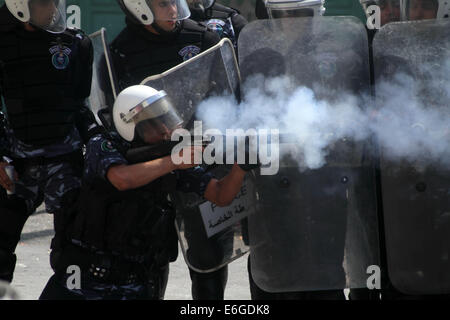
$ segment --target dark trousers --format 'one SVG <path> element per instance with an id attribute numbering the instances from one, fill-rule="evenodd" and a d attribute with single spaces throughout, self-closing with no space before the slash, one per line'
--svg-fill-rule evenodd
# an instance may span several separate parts
<path id="1" fill-rule="evenodd" d="M 224 300 L 224 293 L 227 281 L 228 275 L 228 265 L 218 270 L 213 272 L 207 273 L 200 273 L 193 270 L 189 268 L 190 275 L 192 282 L 192 294 L 193 300 Z"/>
<path id="2" fill-rule="evenodd" d="M 0 280 L 11 282 L 12 280 L 16 262 L 16 257 L 14 253 L 22 232 L 23 227 L 29 216 L 26 205 L 24 200 L 14 196 L 10 198 L 6 198 L 6 195 L 2 194 L 0 197 Z"/>

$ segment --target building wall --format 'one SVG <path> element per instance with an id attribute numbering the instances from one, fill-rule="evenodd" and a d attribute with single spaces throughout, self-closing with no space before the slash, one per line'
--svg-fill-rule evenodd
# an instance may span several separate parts
<path id="1" fill-rule="evenodd" d="M 89 34 L 98 30 L 102 27 L 106 28 L 108 39 L 111 40 L 117 35 L 124 26 L 124 16 L 116 0 L 67 0 L 68 18 L 68 26 L 72 26 L 80 28 Z M 326 0 L 325 6 L 327 7 L 326 15 L 353 15 L 359 17 L 365 23 L 365 19 L 364 14 L 360 5 L 359 0 Z M 256 0 L 216 0 L 220 3 L 238 9 L 247 20 L 251 21 L 255 19 L 255 15 L 254 11 Z M 4 5 L 4 0 L 0 0 L 0 5 Z"/>

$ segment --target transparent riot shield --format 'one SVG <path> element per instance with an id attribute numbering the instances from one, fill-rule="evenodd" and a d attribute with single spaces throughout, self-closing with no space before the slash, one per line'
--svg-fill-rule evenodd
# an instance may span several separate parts
<path id="1" fill-rule="evenodd" d="M 94 55 L 91 94 L 88 99 L 88 103 L 96 118 L 98 123 L 103 125 L 108 129 L 112 128 L 112 119 L 109 110 L 111 108 L 118 93 L 117 90 L 116 79 L 106 38 L 106 29 L 103 28 L 89 36 L 93 45 Z"/>
<path id="2" fill-rule="evenodd" d="M 198 55 L 159 75 L 151 76 L 143 80 L 141 84 L 150 86 L 158 90 L 165 90 L 180 115 L 184 121 L 184 127 L 188 129 L 192 128 L 195 112 L 200 102 L 209 97 L 214 96 L 233 95 L 238 97 L 239 91 L 240 77 L 239 70 L 231 41 L 227 39 L 222 39 L 217 45 Z"/>
<path id="3" fill-rule="evenodd" d="M 232 261 L 244 255 L 248 250 L 248 245 L 245 241 L 246 219 L 254 211 L 255 201 L 255 195 L 251 178 L 247 178 L 235 200 L 228 207 L 217 207 L 196 194 L 177 192 L 170 195 L 171 199 L 175 205 L 177 214 L 176 225 L 183 254 L 189 267 L 198 272 L 210 272 L 220 269 Z M 207 98 L 215 95 L 219 96 L 230 95 L 238 98 L 240 81 L 240 76 L 233 46 L 230 40 L 224 38 L 220 43 L 195 57 L 159 75 L 151 76 L 141 83 L 159 90 L 165 90 L 184 121 L 184 127 L 188 129 L 192 128 L 196 110 L 200 102 Z M 211 172 L 215 177 L 220 178 L 228 173 L 231 168 L 224 166 L 212 168 Z"/>
<path id="4" fill-rule="evenodd" d="M 175 204 L 177 215 L 176 226 L 181 246 L 185 260 L 189 267 L 198 272 L 206 273 L 215 271 L 246 254 L 249 250 L 247 238 L 247 217 L 254 213 L 256 200 L 252 175 L 247 174 L 240 191 L 233 202 L 228 207 L 218 207 L 212 203 L 203 199 L 195 194 L 190 194 L 179 192 L 170 195 Z M 220 178 L 228 172 L 230 168 L 220 167 L 212 171 L 215 177 Z"/>
<path id="5" fill-rule="evenodd" d="M 450 168 L 448 159 L 450 159 L 450 89 L 450 20 L 437 20 L 388 24 L 379 31 L 373 41 L 376 101 L 376 106 L 382 110 L 389 108 L 392 114 L 401 109 L 407 134 L 400 136 L 391 135 L 395 149 L 382 145 L 380 164 L 387 261 L 389 277 L 395 288 L 406 294 L 450 294 Z M 422 147 L 424 151 L 410 155 L 406 154 L 392 154 L 396 150 L 401 149 L 413 135 L 421 138 Z M 384 120 L 386 129 L 392 126 L 396 118 L 387 116 Z M 404 97 L 393 101 L 389 88 L 398 88 L 395 96 Z M 416 118 L 417 110 L 424 110 L 422 118 Z M 441 148 L 442 155 L 435 156 L 435 148 Z M 438 119 L 432 120 L 433 114 Z"/>
<path id="6" fill-rule="evenodd" d="M 252 278 L 259 287 L 267 292 L 294 292 L 366 287 L 369 275 L 367 271 L 370 266 L 379 264 L 379 249 L 374 170 L 374 164 L 369 151 L 370 141 L 353 141 L 349 138 L 340 140 L 328 147 L 325 166 L 314 169 L 299 169 L 299 159 L 290 154 L 281 158 L 279 174 L 271 176 L 256 175 L 255 187 L 258 197 L 256 213 L 248 218 Z M 242 79 L 242 99 L 246 99 L 246 81 L 258 74 L 268 78 L 280 76 L 288 76 L 293 88 L 306 87 L 312 89 L 317 99 L 331 103 L 343 93 L 359 96 L 370 90 L 368 45 L 365 27 L 355 18 L 349 17 L 314 17 L 251 21 L 242 31 L 239 40 L 239 60 Z M 280 145 L 280 155 L 283 148 L 296 148 L 295 144 Z M 362 102 L 359 107 L 364 108 Z"/>

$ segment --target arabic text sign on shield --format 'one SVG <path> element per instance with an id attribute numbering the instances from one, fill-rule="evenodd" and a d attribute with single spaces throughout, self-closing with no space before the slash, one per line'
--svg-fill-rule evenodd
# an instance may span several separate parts
<path id="1" fill-rule="evenodd" d="M 240 191 L 232 203 L 226 207 L 218 207 L 210 202 L 206 202 L 200 205 L 200 209 L 207 236 L 209 238 L 223 230 L 233 225 L 254 212 L 255 208 L 252 199 L 253 192 L 252 194 L 251 185 L 245 180 Z"/>

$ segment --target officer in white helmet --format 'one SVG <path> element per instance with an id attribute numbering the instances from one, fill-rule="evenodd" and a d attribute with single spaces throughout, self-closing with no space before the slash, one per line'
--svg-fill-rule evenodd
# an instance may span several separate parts
<path id="1" fill-rule="evenodd" d="M 319 16 L 323 15 L 325 11 L 324 4 L 324 0 L 258 0 L 256 4 L 255 11 L 256 15 L 259 19 L 268 18 L 274 19 L 278 18 L 297 17 L 306 17 Z M 262 12 L 262 8 L 266 8 L 267 16 Z"/>
<path id="2" fill-rule="evenodd" d="M 66 28 L 66 9 L 65 0 L 30 0 L 26 1 L 6 0 L 6 5 L 15 18 L 22 22 L 27 23 L 52 33 L 62 33 Z"/>
<path id="3" fill-rule="evenodd" d="M 81 31 L 66 28 L 66 11 L 65 0 L 6 0 L 0 8 L 0 110 L 5 111 L 5 119 L 0 138 L 0 146 L 5 146 L 0 152 L 0 280 L 11 282 L 16 263 L 15 251 L 24 225 L 28 218 L 44 200 L 47 213 L 52 213 L 57 220 L 61 204 L 61 200 L 66 193 L 80 186 L 81 180 L 80 168 L 83 160 L 83 144 L 87 143 L 90 137 L 100 132 L 93 115 L 85 102 L 90 93 L 91 86 L 93 53 L 91 40 Z"/>
<path id="4" fill-rule="evenodd" d="M 201 146 L 187 147 L 181 151 L 180 157 L 189 153 L 189 160 L 175 165 L 170 154 L 137 163 L 130 156 L 130 150 L 139 150 L 148 145 L 157 146 L 170 139 L 171 133 L 184 124 L 165 93 L 147 86 L 137 85 L 126 88 L 118 95 L 113 108 L 113 119 L 120 141 L 107 140 L 101 137 L 94 139 L 87 145 L 83 184 L 77 196 L 66 207 L 65 217 L 72 217 L 65 222 L 65 230 L 57 235 L 64 244 L 55 273 L 49 281 L 41 296 L 42 299 L 163 299 L 168 277 L 168 266 L 178 242 L 174 225 L 175 215 L 168 197 L 169 192 L 176 190 L 195 193 L 220 206 L 229 205 L 240 189 L 246 172 L 235 164 L 229 174 L 220 181 L 194 163 L 194 154 L 203 152 Z M 67 268 L 74 265 L 80 266 L 82 287 L 69 286 Z"/>

